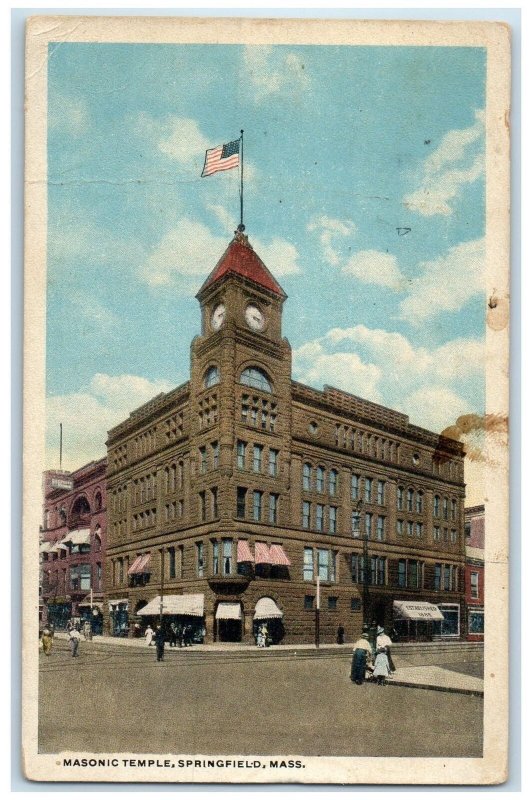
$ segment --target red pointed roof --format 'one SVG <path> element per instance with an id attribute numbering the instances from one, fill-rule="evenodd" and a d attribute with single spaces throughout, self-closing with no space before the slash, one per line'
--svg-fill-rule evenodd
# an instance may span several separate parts
<path id="1" fill-rule="evenodd" d="M 237 233 L 221 258 L 202 286 L 198 294 L 200 294 L 211 285 L 229 273 L 240 275 L 283 297 L 286 296 L 283 290 L 249 243 L 246 236 L 241 233 Z"/>

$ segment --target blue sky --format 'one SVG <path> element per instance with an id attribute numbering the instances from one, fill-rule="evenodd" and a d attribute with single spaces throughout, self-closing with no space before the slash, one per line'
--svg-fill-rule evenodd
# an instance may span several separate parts
<path id="1" fill-rule="evenodd" d="M 483 413 L 484 261 L 484 152 L 485 52 L 482 48 L 384 47 L 266 47 L 64 43 L 49 46 L 47 385 L 49 467 L 57 463 L 58 421 L 65 423 L 65 464 L 71 468 L 105 453 L 105 431 L 150 397 L 188 379 L 190 339 L 199 331 L 200 315 L 195 293 L 226 247 L 239 220 L 238 174 L 235 170 L 200 179 L 205 149 L 245 134 L 245 222 L 250 241 L 285 289 L 284 332 L 293 347 L 294 377 L 319 388 L 326 382 L 406 412 L 414 423 L 441 431 L 463 413 Z"/>

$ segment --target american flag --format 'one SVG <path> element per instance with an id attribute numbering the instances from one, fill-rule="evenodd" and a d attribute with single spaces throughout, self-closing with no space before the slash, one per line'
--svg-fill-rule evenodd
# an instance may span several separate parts
<path id="1" fill-rule="evenodd" d="M 206 151 L 205 161 L 201 177 L 207 177 L 219 171 L 223 171 L 238 167 L 240 163 L 240 138 L 231 142 L 213 148 Z"/>

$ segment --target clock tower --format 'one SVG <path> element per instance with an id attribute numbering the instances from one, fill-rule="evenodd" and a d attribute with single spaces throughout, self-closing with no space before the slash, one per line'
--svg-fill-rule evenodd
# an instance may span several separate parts
<path id="1" fill-rule="evenodd" d="M 197 294 L 202 314 L 201 334 L 191 344 L 191 431 L 195 440 L 192 451 L 197 453 L 216 442 L 219 452 L 220 478 L 218 488 L 221 528 L 233 528 L 238 519 L 236 498 L 239 492 L 247 491 L 247 503 L 251 503 L 258 476 L 253 474 L 252 458 L 260 451 L 263 455 L 260 485 L 267 484 L 267 491 L 279 497 L 278 525 L 288 504 L 281 501 L 288 488 L 291 423 L 291 350 L 289 343 L 282 336 L 282 310 L 286 294 L 249 243 L 247 236 L 240 229 Z M 246 469 L 238 470 L 238 447 L 245 446 Z M 251 507 L 246 509 L 245 519 L 253 517 Z M 197 466 L 197 473 L 201 478 L 201 467 Z"/>

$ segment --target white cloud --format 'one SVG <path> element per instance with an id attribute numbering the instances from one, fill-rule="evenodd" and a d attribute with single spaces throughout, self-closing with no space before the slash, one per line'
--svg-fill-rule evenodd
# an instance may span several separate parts
<path id="1" fill-rule="evenodd" d="M 166 233 L 158 246 L 143 263 L 140 270 L 140 276 L 151 286 L 168 286 L 181 277 L 187 279 L 189 292 L 195 291 L 212 270 L 223 254 L 229 243 L 227 235 L 216 235 L 203 223 L 183 217 L 179 219 L 177 225 Z M 278 236 L 267 242 L 254 237 L 251 243 L 254 249 L 271 272 L 278 278 L 299 272 L 298 252 L 294 245 Z M 233 227 L 230 223 L 230 216 L 221 205 L 209 207 L 228 231 Z"/>
<path id="2" fill-rule="evenodd" d="M 249 45 L 244 48 L 243 62 L 246 79 L 252 90 L 255 101 L 259 102 L 274 95 L 282 93 L 290 93 L 292 98 L 298 97 L 309 89 L 310 81 L 303 62 L 294 52 L 285 53 L 285 48 L 276 48 L 272 46 Z"/>
<path id="3" fill-rule="evenodd" d="M 293 351 L 294 373 L 297 379 L 320 388 L 327 383 L 376 402 L 382 402 L 409 415 L 413 422 L 439 432 L 452 423 L 458 415 L 471 411 L 470 401 L 465 399 L 476 393 L 481 397 L 484 368 L 484 353 L 482 341 L 473 339 L 457 339 L 435 348 L 416 347 L 402 334 L 358 325 L 347 329 L 335 328 L 319 339 L 310 341 Z"/>
<path id="4" fill-rule="evenodd" d="M 322 249 L 322 253 L 326 262 L 334 266 L 339 266 L 341 259 L 337 244 L 339 237 L 344 238 L 353 237 L 356 232 L 356 227 L 352 221 L 348 220 L 341 220 L 322 215 L 311 220 L 307 227 L 308 232 L 318 231 Z"/>
<path id="5" fill-rule="evenodd" d="M 370 249 L 354 253 L 343 267 L 342 272 L 347 275 L 354 277 L 364 283 L 373 284 L 395 290 L 400 290 L 406 282 L 401 273 L 396 256 L 385 252 Z"/>
<path id="6" fill-rule="evenodd" d="M 456 311 L 461 308 L 473 297 L 484 292 L 484 269 L 485 247 L 483 238 L 458 244 L 438 258 L 421 264 L 421 274 L 412 280 L 408 294 L 400 303 L 400 313 L 402 318 L 414 324 L 418 324 L 442 312 Z"/>
<path id="7" fill-rule="evenodd" d="M 203 165 L 206 148 L 211 148 L 217 144 L 209 141 L 201 131 L 196 120 L 189 118 L 170 115 L 162 120 L 157 120 L 146 113 L 140 113 L 135 122 L 135 129 L 138 134 L 152 141 L 161 153 L 175 160 L 184 167 L 197 168 Z"/>
<path id="8" fill-rule="evenodd" d="M 90 123 L 90 117 L 86 101 L 82 98 L 73 98 L 53 91 L 50 95 L 48 110 L 48 126 L 50 130 L 56 130 L 70 134 L 76 137 L 80 136 L 87 131 Z"/>
<path id="9" fill-rule="evenodd" d="M 58 467 L 58 440 L 59 424 L 63 422 L 63 466 L 67 469 L 75 469 L 90 461 L 103 457 L 106 453 L 106 442 L 108 430 L 127 418 L 130 412 L 161 392 L 167 392 L 174 387 L 166 381 L 150 381 L 140 376 L 128 375 L 111 376 L 99 373 L 94 376 L 88 385 L 75 392 L 63 395 L 55 395 L 48 397 L 46 402 L 47 424 L 47 468 L 54 468 Z"/>
<path id="10" fill-rule="evenodd" d="M 424 216 L 449 215 L 453 213 L 452 201 L 458 196 L 463 187 L 474 182 L 485 174 L 485 158 L 483 144 L 485 125 L 485 112 L 478 109 L 475 113 L 475 122 L 468 128 L 448 131 L 436 149 L 424 161 L 419 188 L 403 197 L 403 202 L 406 207 Z"/>

